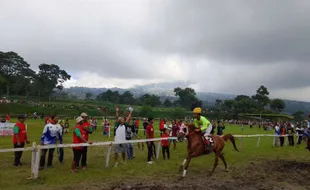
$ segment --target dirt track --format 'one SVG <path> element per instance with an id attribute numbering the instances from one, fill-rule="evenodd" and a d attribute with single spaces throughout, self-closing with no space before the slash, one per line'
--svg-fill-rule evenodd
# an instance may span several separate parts
<path id="1" fill-rule="evenodd" d="M 224 170 L 219 167 L 214 175 L 209 178 L 202 174 L 197 176 L 189 175 L 190 176 L 180 181 L 177 179 L 167 179 L 163 181 L 149 181 L 145 183 L 130 181 L 120 185 L 116 185 L 107 189 L 118 190 L 135 190 L 160 190 L 191 189 L 244 189 L 248 190 L 255 189 L 290 189 L 294 190 L 301 189 L 310 189 L 310 163 L 303 163 L 294 161 L 278 160 L 272 161 L 265 161 L 258 163 L 251 163 L 247 168 L 230 168 L 230 172 L 224 172 Z"/>

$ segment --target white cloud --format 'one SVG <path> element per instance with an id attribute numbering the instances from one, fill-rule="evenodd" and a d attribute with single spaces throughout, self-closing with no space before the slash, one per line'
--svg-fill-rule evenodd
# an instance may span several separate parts
<path id="1" fill-rule="evenodd" d="M 0 20 L 2 29 L 0 33 L 1 51 L 15 51 L 22 56 L 35 68 L 41 63 L 56 64 L 74 76 L 71 81 L 66 82 L 65 86 L 112 87 L 128 87 L 157 82 L 189 81 L 192 87 L 199 91 L 220 92 L 233 94 L 252 94 L 262 84 L 268 87 L 272 95 L 277 95 L 294 99 L 306 100 L 305 94 L 309 94 L 310 47 L 309 28 L 310 16 L 310 2 L 299 0 L 272 1 L 268 0 L 254 1 L 246 1 L 238 0 L 231 2 L 189 0 L 130 0 L 45 0 L 8 0 L 0 2 Z"/>

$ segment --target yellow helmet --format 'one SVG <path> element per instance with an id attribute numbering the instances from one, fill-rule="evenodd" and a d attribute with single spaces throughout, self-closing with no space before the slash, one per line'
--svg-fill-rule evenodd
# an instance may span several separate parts
<path id="1" fill-rule="evenodd" d="M 202 111 L 200 107 L 196 107 L 193 111 L 193 113 L 197 114 L 201 114 L 201 110 Z"/>

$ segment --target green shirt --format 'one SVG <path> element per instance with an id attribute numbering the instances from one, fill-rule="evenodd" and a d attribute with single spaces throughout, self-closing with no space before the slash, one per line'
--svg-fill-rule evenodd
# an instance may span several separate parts
<path id="1" fill-rule="evenodd" d="M 76 128 L 74 131 L 77 137 L 81 137 L 81 133 L 79 128 Z"/>
<path id="2" fill-rule="evenodd" d="M 14 126 L 14 134 L 18 134 L 19 132 L 19 127 L 18 126 Z"/>
<path id="3" fill-rule="evenodd" d="M 197 118 L 194 119 L 194 123 L 196 127 L 201 127 L 202 132 L 203 131 L 206 130 L 211 123 L 210 122 L 210 121 L 205 118 L 206 117 L 200 116 L 200 120 L 195 119 Z"/>

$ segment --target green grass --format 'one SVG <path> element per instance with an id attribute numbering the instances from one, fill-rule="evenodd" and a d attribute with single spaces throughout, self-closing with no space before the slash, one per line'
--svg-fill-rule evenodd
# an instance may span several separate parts
<path id="1" fill-rule="evenodd" d="M 130 178 L 134 178 L 142 180 L 165 178 L 175 178 L 179 176 L 178 167 L 182 162 L 186 155 L 186 142 L 178 143 L 176 152 L 171 150 L 171 160 L 168 161 L 162 160 L 161 154 L 159 159 L 153 166 L 146 163 L 147 154 L 146 145 L 144 151 L 139 151 L 136 145 L 134 151 L 135 159 L 127 162 L 127 165 L 120 164 L 118 168 L 113 168 L 113 157 L 111 157 L 110 166 L 105 168 L 106 153 L 107 147 L 90 147 L 88 151 L 88 167 L 87 171 L 82 171 L 77 174 L 72 174 L 70 171 L 72 156 L 72 150 L 69 148 L 65 149 L 65 162 L 63 165 L 59 163 L 56 156 L 54 158 L 54 168 L 40 171 L 38 180 L 29 180 L 30 174 L 31 152 L 24 152 L 22 161 L 26 164 L 19 168 L 13 167 L 13 153 L 0 153 L 0 165 L 1 169 L 0 176 L 0 189 L 72 189 L 78 185 L 83 184 L 87 187 L 87 184 L 95 184 L 99 182 L 102 184 L 119 183 Z M 299 148 L 294 147 L 272 148 L 273 137 L 262 137 L 260 147 L 256 147 L 257 138 L 244 138 L 241 152 L 235 152 L 229 142 L 224 150 L 228 165 L 234 167 L 243 167 L 251 162 L 262 159 L 275 159 L 280 158 L 292 160 L 304 160 L 309 156 L 309 152 L 305 151 L 303 145 Z M 212 168 L 214 156 L 210 156 L 205 156 L 193 159 L 188 172 L 188 176 L 195 176 L 195 174 L 201 174 Z M 28 120 L 28 135 L 31 142 L 36 141 L 38 144 L 44 125 L 44 120 Z M 227 125 L 224 132 L 236 134 L 251 134 L 274 133 L 271 131 L 267 132 L 262 129 L 255 128 L 251 129 L 247 126 L 242 132 L 240 126 L 232 125 Z M 114 140 L 102 136 L 100 127 L 90 138 L 96 142 Z M 12 148 L 11 137 L 0 137 L 0 148 Z M 64 136 L 64 143 L 72 143 L 72 130 Z M 220 174 L 224 165 L 220 162 L 216 172 Z M 240 146 L 240 139 L 237 139 L 238 146 Z M 159 125 L 155 122 L 155 129 Z M 141 130 L 140 137 L 143 137 Z"/>

